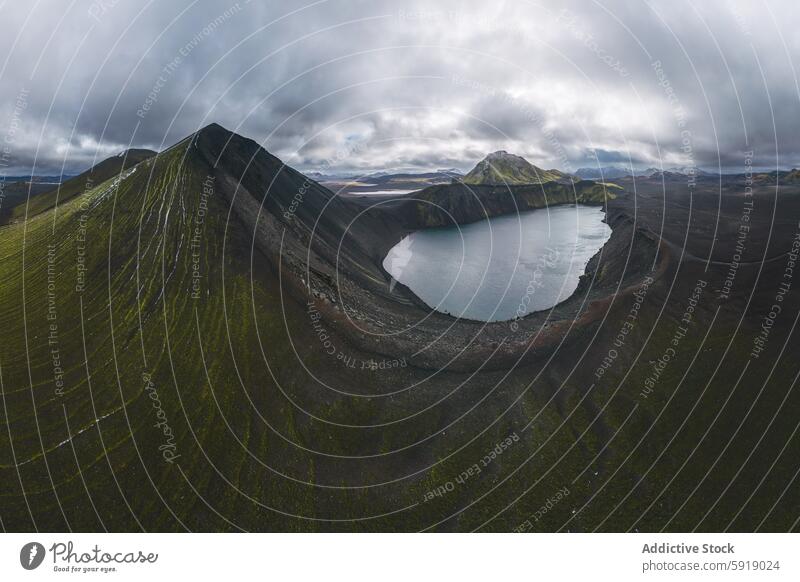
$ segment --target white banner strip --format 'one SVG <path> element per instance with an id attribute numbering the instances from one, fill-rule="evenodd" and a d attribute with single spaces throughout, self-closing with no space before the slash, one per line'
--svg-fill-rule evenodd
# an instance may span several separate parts
<path id="1" fill-rule="evenodd" d="M 259 580 L 323 580 L 327 582 L 469 580 L 612 580 L 616 581 L 658 579 L 687 580 L 800 580 L 800 537 L 789 534 L 477 534 L 240 534 L 7 534 L 0 536 L 0 580 L 98 579 L 111 580 L 176 580 L 195 575 L 195 579 L 244 580 L 257 575 Z"/>

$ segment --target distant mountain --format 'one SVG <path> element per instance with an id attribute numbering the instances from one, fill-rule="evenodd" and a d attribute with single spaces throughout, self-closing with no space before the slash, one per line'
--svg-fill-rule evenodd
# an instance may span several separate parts
<path id="1" fill-rule="evenodd" d="M 371 182 L 383 186 L 387 186 L 401 184 L 416 184 L 420 187 L 445 183 L 450 183 L 454 177 L 459 177 L 463 175 L 461 172 L 446 170 L 448 171 L 441 171 L 422 173 L 407 173 L 385 174 L 378 176 L 372 175 L 365 179 Z"/>
<path id="2" fill-rule="evenodd" d="M 337 191 L 345 191 L 353 193 L 368 193 L 375 190 L 416 190 L 435 185 L 451 183 L 454 178 L 460 178 L 463 174 L 457 170 L 438 170 L 434 172 L 420 173 L 396 173 L 378 172 L 364 176 L 351 176 L 346 178 L 319 180 L 322 184 L 332 188 Z"/>
<path id="3" fill-rule="evenodd" d="M 337 172 L 325 173 L 317 171 L 304 171 L 304 176 L 308 177 L 319 183 L 327 182 L 348 180 L 352 179 L 352 175 L 349 173 Z"/>
<path id="4" fill-rule="evenodd" d="M 685 181 L 688 177 L 699 178 L 704 178 L 718 175 L 700 169 L 700 168 L 689 166 L 683 167 L 671 167 L 664 170 L 658 170 L 651 168 L 642 173 L 636 173 L 637 177 L 643 177 L 656 179 Z"/>
<path id="5" fill-rule="evenodd" d="M 647 178 L 652 177 L 662 177 L 662 175 L 668 177 L 676 175 L 683 176 L 693 175 L 698 176 L 710 176 L 714 174 L 693 166 L 674 166 L 663 169 L 652 167 L 642 170 L 631 170 L 630 168 L 619 166 L 606 166 L 604 167 L 587 167 L 579 168 L 574 174 L 583 179 L 599 180 L 602 179 L 613 179 L 630 176 L 643 177 Z"/>
<path id="6" fill-rule="evenodd" d="M 709 176 L 713 174 L 699 168 L 695 166 L 674 166 L 667 169 L 668 171 L 685 175 L 689 175 L 693 174 L 697 176 Z"/>
<path id="7" fill-rule="evenodd" d="M 306 176 L 316 181 L 320 182 L 329 179 L 333 178 L 333 176 L 328 175 L 318 172 L 306 172 Z"/>
<path id="8" fill-rule="evenodd" d="M 357 178 L 363 181 L 386 181 L 400 178 L 405 179 L 411 177 L 435 179 L 445 176 L 463 176 L 463 172 L 453 167 L 448 169 L 438 169 L 434 171 L 426 172 L 402 171 L 391 171 L 385 170 L 373 172 L 366 175 L 350 176 L 353 178 Z"/>
<path id="9" fill-rule="evenodd" d="M 777 184 L 783 185 L 792 184 L 800 184 L 800 169 L 794 169 L 787 171 L 776 171 L 753 173 L 752 180 L 754 184 L 770 184 L 768 185 Z"/>
<path id="10" fill-rule="evenodd" d="M 612 179 L 623 177 L 632 175 L 630 169 L 616 166 L 607 166 L 603 167 L 583 167 L 578 169 L 575 173 L 575 175 L 583 179 L 595 180 Z"/>
<path id="11" fill-rule="evenodd" d="M 66 174 L 62 176 L 49 175 L 35 176 L 28 175 L 22 176 L 0 176 L 0 182 L 27 182 L 56 184 L 75 176 L 71 174 Z"/>
<path id="12" fill-rule="evenodd" d="M 498 151 L 488 155 L 481 161 L 460 181 L 466 185 L 512 185 L 539 184 L 563 179 L 566 175 L 561 172 L 552 170 L 548 171 L 538 168 L 523 158 L 503 151 Z"/>

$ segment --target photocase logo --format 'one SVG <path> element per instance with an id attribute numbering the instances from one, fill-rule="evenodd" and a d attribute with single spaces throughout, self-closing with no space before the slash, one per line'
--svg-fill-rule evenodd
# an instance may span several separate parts
<path id="1" fill-rule="evenodd" d="M 27 570 L 33 570 L 40 566 L 45 557 L 45 549 L 43 545 L 37 542 L 30 542 L 23 546 L 20 552 L 20 562 L 23 568 Z"/>

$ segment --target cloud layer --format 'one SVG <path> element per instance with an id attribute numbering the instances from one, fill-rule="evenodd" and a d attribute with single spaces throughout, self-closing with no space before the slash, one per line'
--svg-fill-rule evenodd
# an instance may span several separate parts
<path id="1" fill-rule="evenodd" d="M 687 165 L 734 170 L 743 166 L 746 152 L 753 151 L 755 166 L 788 168 L 800 165 L 800 94 L 794 58 L 800 55 L 800 18 L 791 1 L 749 2 L 730 1 L 653 3 L 634 1 L 536 3 L 519 0 L 504 3 L 319 0 L 315 2 L 248 2 L 99 0 L 92 4 L 47 1 L 5 4 L 1 10 L 6 32 L 0 40 L 0 137 L 3 143 L 1 171 L 7 174 L 76 172 L 128 146 L 161 149 L 213 121 L 261 142 L 268 150 L 297 168 L 367 171 L 386 168 L 470 167 L 488 152 L 503 149 L 523 155 L 539 166 L 573 170 L 590 164 Z"/>

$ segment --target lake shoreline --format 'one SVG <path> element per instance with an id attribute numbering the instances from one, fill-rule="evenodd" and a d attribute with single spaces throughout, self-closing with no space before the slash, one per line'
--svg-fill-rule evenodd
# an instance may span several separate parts
<path id="1" fill-rule="evenodd" d="M 575 291 L 589 261 L 609 239 L 611 230 L 604 221 L 604 214 L 596 207 L 579 204 L 564 204 L 544 209 L 529 210 L 513 215 L 497 216 L 465 225 L 431 228 L 409 234 L 390 250 L 383 262 L 383 266 L 395 280 L 409 288 L 431 309 L 462 319 L 483 322 L 500 322 L 518 319 L 536 311 L 544 311 L 567 299 Z"/>
<path id="2" fill-rule="evenodd" d="M 310 298 L 332 327 L 357 349 L 383 357 L 404 358 L 413 366 L 426 369 L 471 372 L 478 370 L 498 370 L 545 357 L 564 342 L 591 333 L 592 326 L 602 319 L 605 307 L 615 297 L 619 298 L 633 292 L 645 276 L 658 277 L 665 267 L 668 255 L 656 237 L 636 227 L 633 201 L 625 196 L 602 205 L 611 234 L 604 246 L 590 259 L 574 293 L 550 310 L 534 312 L 514 321 L 486 322 L 455 318 L 432 310 L 407 287 L 400 282 L 391 287 L 391 276 L 381 267 L 385 253 L 411 231 L 407 225 L 398 229 L 396 225 L 376 234 L 373 253 L 375 264 L 383 274 L 384 281 L 370 275 L 367 285 L 349 274 L 346 260 L 338 259 L 338 270 L 331 270 L 329 275 L 317 276 L 311 286 Z M 406 200 L 385 202 L 380 212 L 384 217 Z M 309 294 L 309 287 L 298 281 L 294 291 Z M 322 265 L 314 263 L 315 271 Z M 651 273 L 656 263 L 656 273 Z"/>

